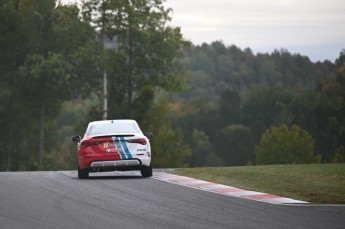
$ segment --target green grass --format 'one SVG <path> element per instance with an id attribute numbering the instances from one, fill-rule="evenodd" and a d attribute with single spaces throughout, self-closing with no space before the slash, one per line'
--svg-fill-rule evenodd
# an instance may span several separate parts
<path id="1" fill-rule="evenodd" d="M 345 204 L 345 164 L 319 164 L 315 165 L 287 165 L 253 166 L 229 167 L 186 168 L 174 170 L 172 173 L 186 176 L 245 189 L 273 194 L 314 203 L 341 204 Z"/>

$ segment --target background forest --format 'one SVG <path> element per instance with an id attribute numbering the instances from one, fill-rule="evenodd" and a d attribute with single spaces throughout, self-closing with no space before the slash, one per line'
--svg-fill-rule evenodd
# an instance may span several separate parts
<path id="1" fill-rule="evenodd" d="M 62 5 L 52 0 L 5 0 L 0 3 L 0 115 L 0 171 L 13 170 L 29 170 L 76 169 L 76 147 L 71 140 L 71 136 L 83 134 L 88 122 L 103 119 L 103 79 L 105 72 L 108 80 L 108 119 L 129 118 L 136 119 L 144 131 L 151 131 L 156 135 L 152 140 L 153 167 L 226 166 L 256 164 L 317 163 L 345 162 L 345 50 L 340 50 L 339 58 L 333 63 L 329 61 L 312 63 L 308 57 L 281 49 L 268 53 L 255 54 L 248 48 L 243 50 L 233 45 L 227 45 L 218 40 L 210 44 L 194 45 L 184 39 L 178 27 L 169 26 L 170 10 L 164 8 L 161 0 L 103 1 L 94 0 L 82 1 L 80 6 Z M 113 41 L 117 44 L 107 49 L 106 44 Z"/>

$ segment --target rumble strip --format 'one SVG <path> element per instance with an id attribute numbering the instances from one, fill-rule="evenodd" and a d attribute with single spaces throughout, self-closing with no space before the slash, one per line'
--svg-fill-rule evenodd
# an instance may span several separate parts
<path id="1" fill-rule="evenodd" d="M 274 204 L 305 204 L 309 202 L 306 202 L 292 199 L 270 194 L 259 192 L 245 190 L 230 186 L 209 182 L 188 177 L 175 175 L 162 172 L 155 172 L 152 178 L 162 181 L 176 184 L 184 186 L 198 189 L 206 191 L 225 195 L 235 197 L 248 199 Z"/>

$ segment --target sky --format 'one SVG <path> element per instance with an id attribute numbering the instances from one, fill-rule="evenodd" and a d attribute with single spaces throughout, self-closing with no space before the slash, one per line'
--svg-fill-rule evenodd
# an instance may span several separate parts
<path id="1" fill-rule="evenodd" d="M 302 55 L 307 56 L 314 62 L 328 60 L 334 62 L 343 48 L 345 50 L 345 0 L 167 0 L 164 4 L 173 10 L 171 25 L 181 27 L 182 33 L 186 39 L 197 45 L 204 43 L 210 43 L 214 41 L 221 41 L 226 45 L 235 45 L 243 49 L 248 47 L 255 53 L 269 53 L 282 48 L 286 49 L 292 53 L 298 53 Z"/>
<path id="2" fill-rule="evenodd" d="M 339 55 L 340 51 L 345 48 L 345 0 L 167 0 L 166 5 L 173 9 L 172 20 L 172 24 L 180 27 L 185 38 L 191 41 L 195 44 L 209 43 L 213 41 L 220 40 L 226 45 L 235 45 L 241 48 L 249 48 L 255 53 L 259 52 L 264 53 L 271 52 L 275 49 L 285 48 L 292 53 L 299 53 L 307 56 L 313 61 L 335 60 Z"/>

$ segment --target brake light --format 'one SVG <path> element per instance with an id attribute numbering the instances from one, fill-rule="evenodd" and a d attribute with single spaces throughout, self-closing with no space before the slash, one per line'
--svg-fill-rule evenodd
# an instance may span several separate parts
<path id="1" fill-rule="evenodd" d="M 84 148 L 88 147 L 89 145 L 90 147 L 90 142 L 84 141 L 82 141 L 79 146 L 79 147 Z"/>
<path id="2" fill-rule="evenodd" d="M 137 143 L 142 145 L 146 145 L 147 144 L 147 140 L 145 138 L 141 138 L 139 139 L 135 139 L 127 140 L 127 142 L 132 143 Z"/>
<path id="3" fill-rule="evenodd" d="M 98 145 L 102 142 L 96 142 L 82 141 L 79 146 L 79 147 L 84 148 L 95 145 Z"/>

